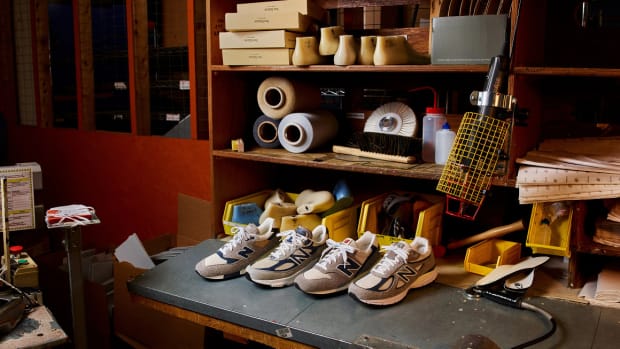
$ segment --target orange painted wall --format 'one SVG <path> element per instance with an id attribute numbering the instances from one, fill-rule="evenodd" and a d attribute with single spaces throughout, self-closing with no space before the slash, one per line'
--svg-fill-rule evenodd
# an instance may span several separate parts
<path id="1" fill-rule="evenodd" d="M 102 223 L 82 229 L 84 247 L 110 248 L 116 246 L 134 232 L 143 240 L 166 233 L 177 233 L 177 194 L 181 193 L 207 200 L 211 199 L 209 179 L 210 175 L 209 142 L 205 141 L 144 136 L 97 131 L 80 131 L 72 129 L 40 128 L 17 126 L 9 120 L 9 161 L 16 162 L 36 161 L 41 165 L 43 177 L 43 203 L 46 208 L 63 205 L 77 203 L 93 206 Z"/>

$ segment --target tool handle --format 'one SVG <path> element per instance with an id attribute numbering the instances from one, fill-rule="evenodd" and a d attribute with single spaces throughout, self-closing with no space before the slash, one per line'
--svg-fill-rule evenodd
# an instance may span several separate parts
<path id="1" fill-rule="evenodd" d="M 486 231 L 469 237 L 464 239 L 453 242 L 447 245 L 447 249 L 455 249 L 476 242 L 492 238 L 500 237 L 512 232 L 518 231 L 524 228 L 524 224 L 522 219 L 513 223 L 493 228 Z"/>

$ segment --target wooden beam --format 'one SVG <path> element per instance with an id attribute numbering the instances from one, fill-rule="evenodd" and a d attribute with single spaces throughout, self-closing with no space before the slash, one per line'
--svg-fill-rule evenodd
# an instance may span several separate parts
<path id="1" fill-rule="evenodd" d="M 149 63 L 148 32 L 148 21 L 147 0 L 127 0 L 126 6 L 127 16 L 129 76 L 131 128 L 133 134 L 142 135 L 150 135 L 151 121 L 150 107 Z"/>
<path id="2" fill-rule="evenodd" d="M 51 81 L 49 38 L 48 0 L 34 0 L 34 7 L 32 11 L 34 15 L 33 28 L 34 37 L 33 38 L 33 56 L 35 68 L 34 70 L 35 90 L 37 105 L 37 125 L 43 127 L 49 127 L 53 126 L 52 88 Z"/>
<path id="3" fill-rule="evenodd" d="M 208 101 L 207 62 L 206 5 L 206 1 L 196 0 L 188 0 L 188 36 L 190 80 L 190 108 L 192 124 L 192 139 L 208 139 Z"/>
<path id="4" fill-rule="evenodd" d="M 377 6 L 389 6 L 406 5 L 410 5 L 421 4 L 429 0 L 352 0 L 348 1 L 336 0 L 317 0 L 316 2 L 325 9 L 340 8 L 368 7 Z"/>
<path id="5" fill-rule="evenodd" d="M 188 60 L 190 88 L 189 94 L 190 96 L 190 135 L 191 139 L 196 139 L 198 132 L 198 126 L 197 83 L 198 78 L 197 71 L 197 65 L 198 67 L 195 27 L 196 16 L 195 9 L 196 7 L 200 8 L 199 2 L 206 3 L 205 1 L 201 1 L 187 0 L 187 12 L 186 16 L 187 20 L 187 36 L 188 56 Z"/>
<path id="6" fill-rule="evenodd" d="M 221 331 L 229 335 L 247 339 L 270 346 L 276 349 L 312 349 L 314 347 L 287 339 L 225 321 L 178 307 L 167 304 L 134 294 L 131 294 L 131 300 L 136 303 L 144 305 L 151 308 L 181 319 L 184 319 L 200 325 Z"/>
<path id="7" fill-rule="evenodd" d="M 78 112 L 78 128 L 84 130 L 95 130 L 95 90 L 93 60 L 92 35 L 92 23 L 91 4 L 90 0 L 73 0 L 74 18 L 74 35 L 75 51 L 76 73 L 76 93 Z"/>

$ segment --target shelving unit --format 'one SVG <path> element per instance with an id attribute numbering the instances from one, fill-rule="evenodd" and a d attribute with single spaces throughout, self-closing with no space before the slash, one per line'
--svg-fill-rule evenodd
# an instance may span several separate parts
<path id="1" fill-rule="evenodd" d="M 601 1 L 596 4 L 603 12 L 599 13 L 598 24 L 589 23 L 586 28 L 580 27 L 577 21 L 579 1 L 548 0 L 536 5 L 531 1 L 524 1 L 519 28 L 515 65 L 513 69 L 514 93 L 522 103 L 531 108 L 527 131 L 535 135 L 534 142 L 528 145 L 533 148 L 540 140 L 551 138 L 565 138 L 587 136 L 604 136 L 600 124 L 608 124 L 617 129 L 617 108 L 610 107 L 605 98 L 616 95 L 620 74 L 617 63 L 620 52 L 614 43 L 619 31 L 615 23 L 605 23 L 605 17 L 612 18 L 620 9 L 618 4 L 608 1 Z M 575 201 L 571 230 L 570 255 L 568 273 L 568 287 L 579 288 L 600 268 L 600 259 L 620 256 L 620 249 L 596 243 L 592 240 L 595 216 L 601 213 L 591 209 L 598 203 L 591 201 Z"/>
<path id="2" fill-rule="evenodd" d="M 236 2 L 209 1 L 207 5 L 208 39 L 209 120 L 212 171 L 211 184 L 216 217 L 220 217 L 226 201 L 261 189 L 280 187 L 292 190 L 313 184 L 320 188 L 329 189 L 336 179 L 345 177 L 364 191 L 384 191 L 396 188 L 407 190 L 412 188 L 433 191 L 442 167 L 432 164 L 417 164 L 407 165 L 378 161 L 352 161 L 326 150 L 311 153 L 293 154 L 281 149 L 264 149 L 253 147 L 251 129 L 253 120 L 260 115 L 256 101 L 256 92 L 259 85 L 265 78 L 276 75 L 307 82 L 320 82 L 323 87 L 408 89 L 424 85 L 432 85 L 444 91 L 446 95 L 467 96 L 474 90 L 482 88 L 488 67 L 463 65 L 345 66 L 321 65 L 305 67 L 285 66 L 254 66 L 232 67 L 223 65 L 218 40 L 218 32 L 224 30 L 224 13 L 236 11 Z M 571 126 L 584 124 L 584 120 L 569 120 L 557 123 L 557 119 L 571 119 L 581 92 L 571 90 L 575 85 L 585 82 L 590 96 L 597 94 L 597 81 L 614 82 L 620 77 L 620 69 L 614 67 L 573 65 L 557 59 L 562 56 L 551 51 L 571 41 L 570 37 L 557 38 L 563 27 L 573 25 L 564 17 L 573 15 L 577 2 L 523 0 L 518 25 L 513 15 L 511 27 L 517 30 L 507 92 L 517 98 L 519 108 L 527 112 L 526 124 L 513 126 L 508 152 L 508 160 L 505 174 L 494 177 L 492 182 L 494 186 L 514 187 L 517 169 L 515 160 L 536 147 L 538 143 L 550 134 L 549 124 L 555 122 L 563 127 L 551 129 L 554 136 L 575 136 L 585 129 L 578 126 L 571 135 L 561 133 Z M 355 1 L 342 5 L 340 1 L 316 1 L 325 8 L 414 4 L 418 1 Z M 460 115 L 472 109 L 451 99 L 448 114 Z M 243 153 L 231 151 L 231 139 L 245 139 L 248 150 Z M 597 253 L 599 247 L 582 244 L 577 253 Z M 519 1 L 513 1 L 512 13 L 516 13 Z M 574 229 L 573 234 L 583 235 L 584 229 Z M 578 277 L 576 268 L 572 268 L 571 277 Z M 431 1 L 432 6 L 437 6 L 439 1 Z"/>
<path id="3" fill-rule="evenodd" d="M 406 91 L 415 87 L 432 85 L 453 98 L 467 99 L 471 90 L 482 87 L 488 67 L 484 65 L 408 65 L 376 66 L 353 65 L 349 66 L 317 65 L 307 67 L 285 66 L 223 66 L 217 34 L 224 29 L 224 13 L 236 11 L 236 2 L 224 2 L 210 1 L 207 6 L 208 28 L 208 53 L 210 136 L 212 152 L 212 183 L 215 217 L 220 217 L 227 200 L 267 188 L 282 187 L 291 190 L 310 185 L 329 190 L 338 178 L 344 178 L 370 193 L 361 196 L 376 194 L 393 188 L 406 189 L 424 183 L 427 190 L 434 191 L 434 183 L 440 178 L 442 167 L 434 164 L 401 164 L 383 161 L 360 159 L 336 154 L 326 149 L 310 153 L 294 154 L 282 149 L 267 149 L 255 147 L 250 131 L 253 122 L 260 114 L 256 100 L 256 92 L 259 85 L 265 78 L 276 75 L 284 76 L 293 80 L 318 83 L 323 87 L 335 87 L 354 90 L 358 88 L 379 88 Z M 419 3 L 415 1 L 366 1 L 346 3 L 331 1 L 317 1 L 325 8 L 400 5 Z M 246 152 L 240 153 L 231 150 L 231 139 L 243 138 L 247 143 Z M 506 175 L 494 179 L 494 185 L 514 186 L 514 178 Z M 458 103 L 449 104 L 449 113 L 457 117 L 467 111 Z M 424 110 L 418 107 L 415 114 L 422 115 Z M 373 184 L 369 189 L 368 182 Z"/>

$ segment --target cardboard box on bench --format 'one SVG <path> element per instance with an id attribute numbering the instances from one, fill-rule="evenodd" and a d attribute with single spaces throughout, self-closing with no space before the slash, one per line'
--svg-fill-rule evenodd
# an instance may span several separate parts
<path id="1" fill-rule="evenodd" d="M 127 262 L 115 262 L 114 267 L 114 330 L 116 335 L 136 348 L 204 348 L 205 328 L 191 322 L 168 315 L 162 312 L 133 301 L 132 297 L 127 288 L 127 282 L 140 275 L 147 270 L 138 268 Z M 141 242 L 149 256 L 179 246 L 191 246 L 213 237 L 216 231 L 212 217 L 212 202 L 179 193 L 178 198 L 178 230 L 176 236 L 168 234 Z"/>
<path id="2" fill-rule="evenodd" d="M 116 335 L 124 341 L 136 348 L 177 348 L 181 349 L 188 348 L 202 348 L 204 344 L 205 328 L 186 320 L 177 318 L 133 301 L 127 287 L 127 282 L 140 275 L 147 270 L 138 268 L 127 262 L 115 262 L 114 267 L 114 330 Z M 143 242 L 146 251 L 150 255 L 167 250 L 175 245 L 173 235 L 164 235 Z"/>

